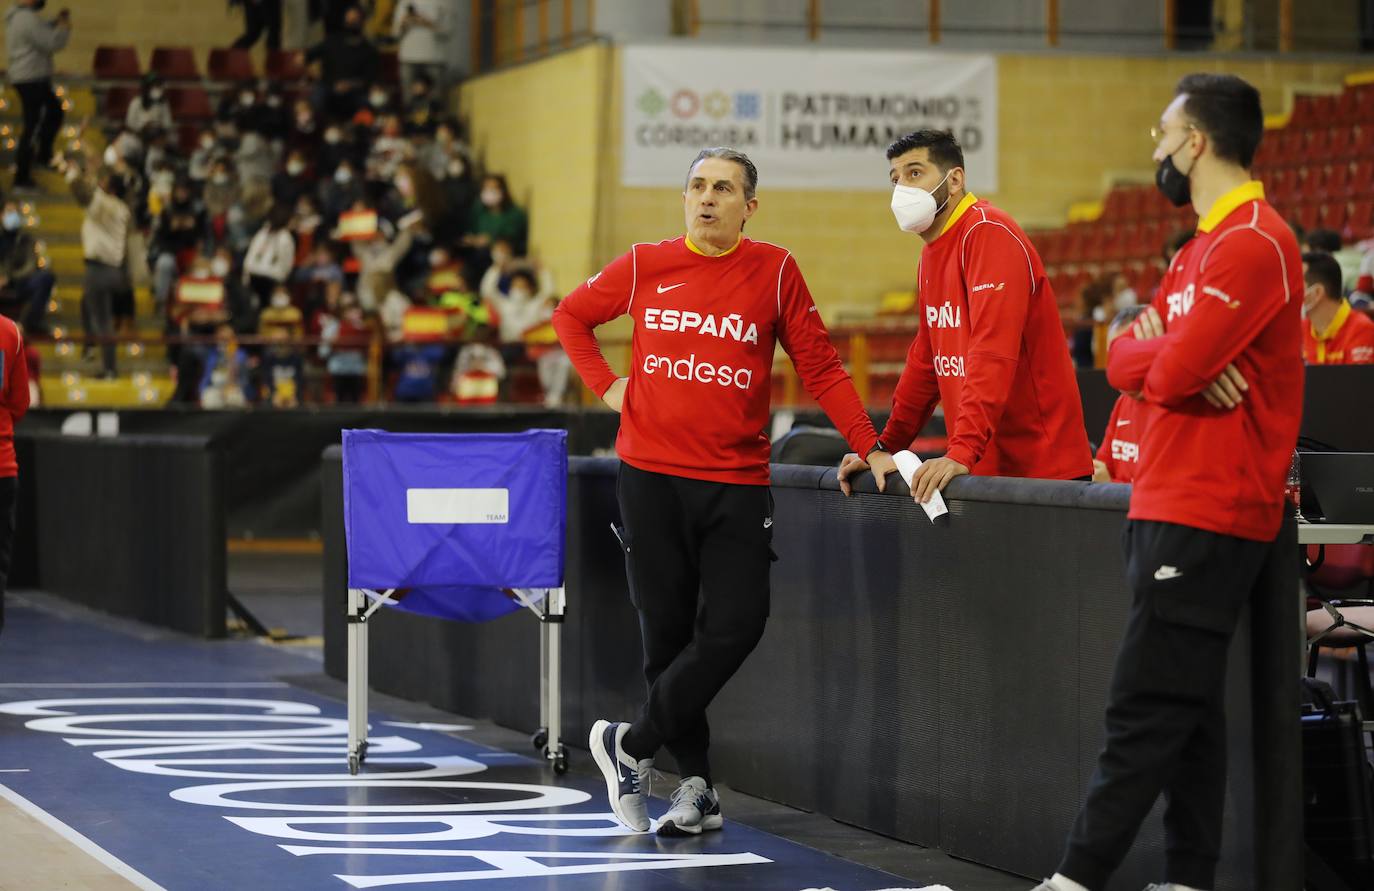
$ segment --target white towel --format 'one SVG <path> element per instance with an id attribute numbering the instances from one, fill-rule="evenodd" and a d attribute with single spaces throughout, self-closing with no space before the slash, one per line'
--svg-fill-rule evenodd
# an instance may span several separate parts
<path id="1" fill-rule="evenodd" d="M 893 455 L 893 459 L 904 481 L 910 488 L 914 474 L 923 462 L 916 455 L 908 450 L 904 450 Z M 927 515 L 932 522 L 938 517 L 949 513 L 941 493 L 937 491 L 931 497 L 929 501 L 921 504 Z"/>

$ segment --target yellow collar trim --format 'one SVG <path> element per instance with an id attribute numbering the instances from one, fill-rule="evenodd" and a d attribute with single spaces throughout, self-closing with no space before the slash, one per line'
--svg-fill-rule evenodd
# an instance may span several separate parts
<path id="1" fill-rule="evenodd" d="M 1334 317 L 1324 331 L 1318 332 L 1313 328 L 1312 334 L 1317 341 L 1327 341 L 1335 337 L 1351 315 L 1352 309 L 1349 303 L 1342 299 Z"/>
<path id="2" fill-rule="evenodd" d="M 693 242 L 689 236 L 685 236 L 685 243 L 687 248 L 694 253 L 703 256 L 709 256 L 696 245 Z M 716 258 L 727 256 L 737 250 L 742 242 L 742 232 L 735 244 L 727 250 L 713 257 Z"/>
<path id="3" fill-rule="evenodd" d="M 956 206 L 953 212 L 942 228 L 937 238 L 941 237 L 955 225 L 968 210 L 975 203 L 979 200 L 972 192 L 966 194 Z"/>
<path id="4" fill-rule="evenodd" d="M 1256 200 L 1263 200 L 1265 196 L 1263 184 L 1255 179 L 1235 188 L 1218 199 L 1207 213 L 1200 220 L 1196 230 L 1203 233 L 1209 233 L 1214 229 L 1231 213 L 1243 204 Z"/>

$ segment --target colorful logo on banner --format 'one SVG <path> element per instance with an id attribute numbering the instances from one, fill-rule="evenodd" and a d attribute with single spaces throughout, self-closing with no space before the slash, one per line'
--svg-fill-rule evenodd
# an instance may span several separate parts
<path id="1" fill-rule="evenodd" d="M 623 52 L 622 183 L 634 186 L 682 186 L 688 161 L 704 146 L 731 146 L 747 152 L 758 166 L 764 186 L 806 189 L 887 189 L 886 146 L 903 134 L 926 126 L 953 131 L 964 148 L 972 188 L 995 192 L 997 184 L 997 90 L 995 57 L 907 52 L 740 48 L 626 47 Z"/>

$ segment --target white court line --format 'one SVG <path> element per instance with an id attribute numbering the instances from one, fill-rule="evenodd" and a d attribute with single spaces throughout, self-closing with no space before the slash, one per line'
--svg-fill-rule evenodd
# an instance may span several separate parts
<path id="1" fill-rule="evenodd" d="M 285 688 L 291 686 L 284 682 L 109 682 L 105 683 L 0 683 L 0 688 L 51 688 L 55 689 L 78 688 L 250 688 Z"/>
<path id="2" fill-rule="evenodd" d="M 12 773 L 31 772 L 31 769 L 0 769 L 0 773 Z"/>
<path id="3" fill-rule="evenodd" d="M 4 785 L 0 785 L 0 795 L 95 859 L 144 891 L 165 891 L 167 890 L 120 860 L 66 824 Z"/>

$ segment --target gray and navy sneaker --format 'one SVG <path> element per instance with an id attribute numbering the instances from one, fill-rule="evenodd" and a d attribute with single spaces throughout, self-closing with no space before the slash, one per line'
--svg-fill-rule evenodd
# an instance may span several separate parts
<path id="1" fill-rule="evenodd" d="M 672 805 L 661 821 L 658 830 L 659 836 L 678 837 L 697 835 L 705 831 L 713 831 L 722 829 L 723 820 L 717 794 L 701 777 L 693 776 L 684 779 L 672 796 Z"/>
<path id="2" fill-rule="evenodd" d="M 627 723 L 610 723 L 604 720 L 597 720 L 590 733 L 589 748 L 607 783 L 609 803 L 617 819 L 628 828 L 641 833 L 650 829 L 647 805 L 652 759 L 637 760 L 626 753 L 622 745 L 623 738 L 631 725 Z"/>

